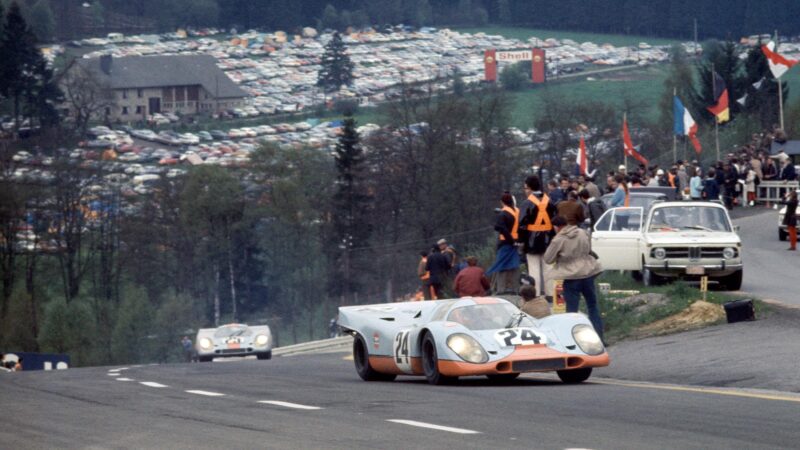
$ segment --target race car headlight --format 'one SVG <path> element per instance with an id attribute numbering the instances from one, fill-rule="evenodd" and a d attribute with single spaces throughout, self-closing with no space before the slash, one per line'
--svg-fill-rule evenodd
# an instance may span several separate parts
<path id="1" fill-rule="evenodd" d="M 663 248 L 655 248 L 653 251 L 653 256 L 657 259 L 662 260 L 666 258 L 666 250 Z"/>
<path id="2" fill-rule="evenodd" d="M 580 324 L 573 327 L 572 332 L 574 340 L 584 353 L 591 355 L 596 355 L 601 354 L 605 350 L 602 341 L 592 326 L 584 324 Z"/>
<path id="3" fill-rule="evenodd" d="M 477 341 L 473 338 L 465 334 L 457 333 L 448 337 L 446 345 L 465 361 L 478 364 L 487 362 L 489 358 L 488 355 Z"/>
<path id="4" fill-rule="evenodd" d="M 265 346 L 267 345 L 269 341 L 269 337 L 267 335 L 261 334 L 256 337 L 255 342 L 257 346 Z"/>
<path id="5" fill-rule="evenodd" d="M 201 348 L 206 349 L 210 349 L 212 346 L 212 341 L 208 338 L 201 338 L 199 342 Z"/>
<path id="6" fill-rule="evenodd" d="M 731 247 L 726 247 L 725 249 L 724 247 L 722 254 L 725 259 L 732 259 L 736 257 L 736 249 L 735 249 Z"/>

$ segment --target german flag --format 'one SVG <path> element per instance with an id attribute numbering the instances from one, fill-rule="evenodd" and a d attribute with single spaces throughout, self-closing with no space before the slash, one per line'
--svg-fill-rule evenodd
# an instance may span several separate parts
<path id="1" fill-rule="evenodd" d="M 723 78 L 714 70 L 713 75 L 714 79 L 713 83 L 714 93 L 714 99 L 716 104 L 706 108 L 716 117 L 717 123 L 721 124 L 730 120 L 729 99 L 728 89 Z"/>

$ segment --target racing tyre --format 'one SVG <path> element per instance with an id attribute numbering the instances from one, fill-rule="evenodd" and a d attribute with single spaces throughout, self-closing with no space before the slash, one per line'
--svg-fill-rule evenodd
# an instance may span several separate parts
<path id="1" fill-rule="evenodd" d="M 588 379 L 592 372 L 592 368 L 581 368 L 583 369 L 561 370 L 557 371 L 557 375 L 564 383 L 571 384 L 575 384 L 580 383 Z"/>
<path id="2" fill-rule="evenodd" d="M 267 351 L 269 352 L 261 353 L 257 354 L 257 359 L 260 360 L 270 360 L 272 356 L 272 355 L 271 351 Z"/>
<path id="3" fill-rule="evenodd" d="M 365 341 L 361 335 L 357 334 L 354 340 L 353 349 L 353 355 L 355 367 L 358 374 L 364 381 L 393 381 L 397 376 L 393 374 L 385 374 L 377 371 L 372 368 L 369 362 L 369 355 L 368 348 Z"/>
<path id="4" fill-rule="evenodd" d="M 642 274 L 642 281 L 645 287 L 657 286 L 663 282 L 663 277 L 660 276 L 654 273 L 649 269 L 643 267 Z"/>
<path id="5" fill-rule="evenodd" d="M 199 356 L 198 359 L 199 362 L 211 362 L 213 358 L 212 356 Z"/>
<path id="6" fill-rule="evenodd" d="M 778 236 L 780 241 L 786 241 L 788 236 L 788 233 L 785 231 L 779 228 L 778 232 Z"/>
<path id="7" fill-rule="evenodd" d="M 487 375 L 488 379 L 495 382 L 510 382 L 514 380 L 520 376 L 520 373 L 509 373 L 507 374 L 493 374 Z"/>
<path id="8" fill-rule="evenodd" d="M 742 284 L 743 274 L 743 269 L 733 273 L 720 279 L 720 283 L 725 290 L 735 291 L 740 289 Z"/>
<path id="9" fill-rule="evenodd" d="M 422 343 L 422 362 L 425 376 L 430 384 L 439 385 L 452 383 L 456 381 L 458 377 L 450 377 L 442 375 L 439 371 L 438 366 L 438 358 L 434 339 L 430 333 L 426 333 Z"/>

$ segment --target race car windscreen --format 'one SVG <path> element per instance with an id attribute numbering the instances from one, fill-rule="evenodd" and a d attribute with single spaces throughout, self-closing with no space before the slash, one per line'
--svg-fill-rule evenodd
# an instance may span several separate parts
<path id="1" fill-rule="evenodd" d="M 693 230 L 723 232 L 731 232 L 731 225 L 725 212 L 722 208 L 698 206 L 675 206 L 673 207 L 665 207 L 656 209 L 653 213 L 648 230 L 651 232 L 660 232 Z"/>
<path id="2" fill-rule="evenodd" d="M 455 308 L 450 311 L 447 320 L 461 324 L 471 330 L 486 330 L 506 328 L 512 322 L 516 324 L 517 320 L 511 320 L 520 313 L 519 309 L 508 303 L 498 303 L 496 304 L 485 304 L 464 306 Z M 527 318 L 523 318 L 519 325 L 531 326 L 532 324 Z"/>
<path id="3" fill-rule="evenodd" d="M 240 336 L 250 336 L 252 333 L 246 325 L 235 325 L 231 326 L 224 326 L 217 329 L 214 335 L 214 337 L 220 338 Z"/>

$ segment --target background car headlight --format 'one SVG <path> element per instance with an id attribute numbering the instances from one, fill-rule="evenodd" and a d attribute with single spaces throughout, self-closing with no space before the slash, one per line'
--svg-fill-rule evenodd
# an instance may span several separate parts
<path id="1" fill-rule="evenodd" d="M 591 355 L 597 355 L 603 353 L 604 347 L 602 341 L 592 326 L 583 324 L 580 324 L 573 327 L 572 332 L 575 341 L 584 353 Z"/>
<path id="2" fill-rule="evenodd" d="M 665 259 L 666 257 L 666 250 L 663 248 L 655 248 L 653 251 L 653 256 L 658 259 Z"/>
<path id="3" fill-rule="evenodd" d="M 447 340 L 447 346 L 465 361 L 473 363 L 483 363 L 488 361 L 488 355 L 477 341 L 473 338 L 465 334 L 458 333 L 450 336 Z"/>
<path id="4" fill-rule="evenodd" d="M 255 341 L 256 345 L 261 346 L 265 346 L 267 345 L 269 341 L 269 337 L 266 335 L 261 334 L 256 337 Z"/>
<path id="5" fill-rule="evenodd" d="M 724 248 L 722 253 L 724 258 L 727 259 L 732 259 L 737 256 L 736 255 L 736 251 L 734 248 L 729 247 L 725 248 Z"/>
<path id="6" fill-rule="evenodd" d="M 208 338 L 201 338 L 199 342 L 201 348 L 206 349 L 210 349 L 212 346 L 212 341 Z"/>

